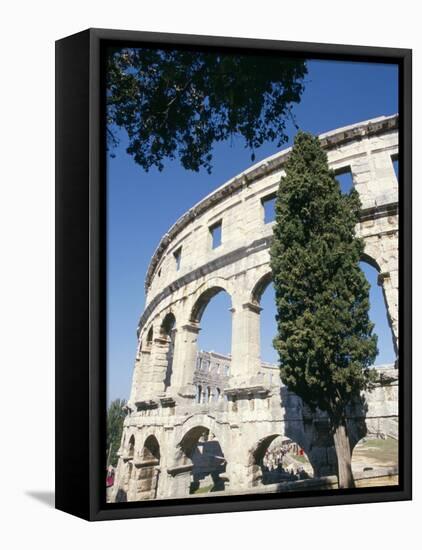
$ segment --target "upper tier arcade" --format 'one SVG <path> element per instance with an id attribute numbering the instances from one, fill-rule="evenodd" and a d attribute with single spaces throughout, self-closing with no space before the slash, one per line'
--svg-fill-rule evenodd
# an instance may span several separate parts
<path id="1" fill-rule="evenodd" d="M 290 152 L 288 148 L 256 164 L 227 182 L 194 206 L 176 222 L 162 238 L 151 260 L 146 278 L 146 306 L 138 326 L 139 349 L 144 349 L 153 341 L 148 339 L 159 335 L 166 316 L 171 313 L 179 339 L 184 326 L 196 327 L 200 321 L 200 315 L 211 297 L 220 290 L 226 290 L 232 299 L 233 314 L 232 353 L 234 374 L 239 360 L 239 372 L 245 369 L 244 353 L 246 337 L 244 325 L 252 325 L 254 321 L 236 318 L 253 316 L 253 306 L 259 306 L 260 294 L 270 280 L 269 247 L 272 236 L 272 222 L 265 219 L 265 203 L 273 198 L 280 180 L 284 173 L 283 166 Z M 394 115 L 370 120 L 325 133 L 319 137 L 327 154 L 330 167 L 338 174 L 350 171 L 353 183 L 360 196 L 363 210 L 357 232 L 365 241 L 365 259 L 379 270 L 379 282 L 383 285 L 394 342 L 397 350 L 398 325 L 398 183 L 393 164 L 398 155 L 398 116 Z M 174 374 L 173 381 L 186 382 L 185 376 Z M 175 362 L 173 371 L 179 366 Z"/>

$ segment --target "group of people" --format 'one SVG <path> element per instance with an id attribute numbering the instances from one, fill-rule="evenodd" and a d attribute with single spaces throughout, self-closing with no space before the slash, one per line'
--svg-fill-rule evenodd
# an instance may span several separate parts
<path id="1" fill-rule="evenodd" d="M 294 481 L 303 479 L 307 479 L 310 477 L 302 465 L 296 464 L 293 459 L 290 464 L 286 464 L 287 460 L 285 458 L 287 454 L 295 454 L 298 456 L 304 456 L 303 450 L 294 443 L 282 443 L 284 444 L 273 449 L 267 449 L 262 462 L 263 478 L 263 483 L 276 483 L 280 481 Z"/>

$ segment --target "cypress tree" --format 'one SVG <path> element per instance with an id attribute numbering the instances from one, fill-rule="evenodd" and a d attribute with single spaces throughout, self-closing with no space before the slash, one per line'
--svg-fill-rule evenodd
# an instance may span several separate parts
<path id="1" fill-rule="evenodd" d="M 317 138 L 308 133 L 298 132 L 289 158 L 285 165 L 286 176 L 281 179 L 276 200 L 276 220 L 271 251 L 271 260 L 276 300 L 277 335 L 273 342 L 279 356 L 281 379 L 286 386 L 302 398 L 313 410 L 320 409 L 328 414 L 337 456 L 339 487 L 354 487 L 351 465 L 351 451 L 346 422 L 346 407 L 359 397 L 362 390 L 369 389 L 376 373 L 370 368 L 378 352 L 377 341 L 369 315 L 369 285 L 359 265 L 363 250 L 363 241 L 355 236 L 355 226 L 358 221 L 361 206 L 358 194 L 354 189 L 348 194 L 343 194 Z"/>

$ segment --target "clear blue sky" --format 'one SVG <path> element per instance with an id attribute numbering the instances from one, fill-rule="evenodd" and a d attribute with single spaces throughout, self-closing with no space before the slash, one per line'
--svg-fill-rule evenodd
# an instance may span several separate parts
<path id="1" fill-rule="evenodd" d="M 107 349 L 108 401 L 117 398 L 128 398 L 130 389 L 136 345 L 136 327 L 144 306 L 144 280 L 150 259 L 161 237 L 179 216 L 217 187 L 252 164 L 249 153 L 240 139 L 218 145 L 214 150 L 213 174 L 209 175 L 204 171 L 197 173 L 185 171 L 177 161 L 166 162 L 163 172 L 154 169 L 147 173 L 126 154 L 126 138 L 122 133 L 120 146 L 114 151 L 116 158 L 108 158 L 107 170 L 108 204 L 107 218 L 108 232 L 108 286 L 107 290 L 108 310 Z M 317 134 L 346 125 L 383 115 L 388 115 L 398 112 L 398 71 L 395 65 L 326 61 L 309 61 L 305 89 L 301 103 L 293 109 L 300 128 Z M 202 349 L 230 352 L 230 299 L 221 293 L 213 299 L 203 316 L 199 345 Z M 394 354 L 381 291 L 376 284 L 377 275 L 374 269 L 365 266 L 365 272 L 371 285 L 371 317 L 376 325 L 375 330 L 379 337 L 379 354 L 376 364 L 393 362 Z M 276 362 L 276 358 L 271 343 L 275 331 L 273 290 L 269 286 L 262 299 L 261 344 L 263 360 Z M 255 152 L 257 161 L 277 152 L 275 145 L 268 143 Z M 292 125 L 288 130 L 290 146 L 296 132 Z"/>

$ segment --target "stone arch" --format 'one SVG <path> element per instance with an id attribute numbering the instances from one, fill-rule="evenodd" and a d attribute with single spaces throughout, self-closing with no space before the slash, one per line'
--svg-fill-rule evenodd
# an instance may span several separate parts
<path id="1" fill-rule="evenodd" d="M 159 463 L 160 459 L 160 445 L 156 436 L 151 433 L 146 439 L 140 452 L 141 460 L 156 461 Z"/>
<path id="2" fill-rule="evenodd" d="M 249 466 L 253 465 L 260 462 L 263 458 L 265 454 L 266 450 L 274 440 L 282 434 L 278 433 L 273 433 L 262 438 L 257 442 L 251 450 L 249 454 Z"/>
<path id="3" fill-rule="evenodd" d="M 195 301 L 191 310 L 189 321 L 191 322 L 199 324 L 201 320 L 203 314 L 210 301 L 218 294 L 222 292 L 226 292 L 231 300 L 231 295 L 225 286 L 221 286 L 220 284 L 216 284 L 211 286 L 203 291 Z"/>
<path id="4" fill-rule="evenodd" d="M 201 485 L 212 492 L 224 490 L 224 475 L 226 468 L 226 460 L 219 440 L 214 432 L 204 424 L 212 425 L 207 421 L 191 427 L 185 432 L 178 445 L 176 451 L 178 464 L 189 467 L 189 477 L 186 484 L 189 493 L 193 494 L 199 489 Z"/>
<path id="5" fill-rule="evenodd" d="M 160 335 L 164 337 L 170 337 L 171 333 L 171 332 L 174 328 L 176 323 L 176 319 L 175 316 L 172 311 L 169 311 L 164 317 L 161 323 L 160 328 Z"/>
<path id="6" fill-rule="evenodd" d="M 128 443 L 127 454 L 127 458 L 132 460 L 135 454 L 135 436 L 132 434 L 129 439 Z"/>
<path id="7" fill-rule="evenodd" d="M 153 326 L 151 325 L 148 329 L 144 328 L 139 338 L 138 343 L 137 356 L 136 354 L 137 359 L 139 359 L 141 355 L 141 351 L 148 350 L 150 350 L 152 345 L 153 339 Z"/>
<path id="8" fill-rule="evenodd" d="M 147 436 L 134 461 L 135 468 L 129 488 L 128 495 L 128 501 L 148 500 L 156 498 L 160 471 L 160 457 L 161 459 L 160 446 L 158 440 L 154 434 Z"/>
<path id="9" fill-rule="evenodd" d="M 188 327 L 194 336 L 188 338 L 190 345 L 191 379 L 187 382 L 202 386 L 203 396 L 202 402 L 206 403 L 211 401 L 211 397 L 214 393 L 216 383 L 221 381 L 223 375 L 219 374 L 214 377 L 216 370 L 208 371 L 209 365 L 216 365 L 220 360 L 217 356 L 229 362 L 232 351 L 233 311 L 233 303 L 231 294 L 224 280 L 218 278 L 214 278 L 199 287 L 191 297 L 191 301 L 187 308 L 189 322 Z M 215 350 L 215 353 L 202 353 L 202 350 Z"/>
<path id="10" fill-rule="evenodd" d="M 379 264 L 377 260 L 372 256 L 364 252 L 360 261 L 368 265 L 376 271 L 378 275 L 378 279 L 377 284 L 381 287 L 386 318 L 390 329 L 391 339 L 393 346 L 396 359 L 398 354 L 397 340 L 393 325 L 393 323 L 386 294 L 386 291 L 384 277 Z"/>
<path id="11" fill-rule="evenodd" d="M 153 325 L 151 325 L 146 333 L 146 340 L 145 342 L 147 347 L 149 347 L 152 345 L 153 339 L 154 334 Z"/>
<path id="12" fill-rule="evenodd" d="M 266 289 L 271 283 L 273 279 L 271 270 L 269 270 L 262 275 L 261 275 L 259 279 L 255 283 L 252 289 L 250 298 L 250 302 L 257 306 L 259 306 L 262 296 Z"/>
<path id="13" fill-rule="evenodd" d="M 380 273 L 381 271 L 380 265 L 374 257 L 374 256 L 366 252 L 365 251 L 362 255 L 361 260 L 371 266 L 375 269 Z"/>
<path id="14" fill-rule="evenodd" d="M 176 318 L 172 311 L 166 313 L 160 325 L 159 332 L 163 347 L 163 353 L 165 357 L 166 364 L 163 382 L 165 392 L 170 387 L 173 370 L 173 361 L 175 350 L 175 334 Z"/>
<path id="15" fill-rule="evenodd" d="M 278 483 L 285 481 L 296 481 L 314 476 L 314 469 L 309 457 L 304 448 L 299 445 L 298 442 L 280 433 L 272 433 L 261 438 L 252 448 L 249 453 L 249 467 L 251 471 L 252 483 L 252 487 L 263 484 Z M 272 447 L 270 445 L 280 437 L 280 442 L 276 449 L 268 455 L 268 450 Z"/>
<path id="16" fill-rule="evenodd" d="M 202 425 L 197 425 L 197 426 L 190 428 L 184 435 L 178 445 L 179 452 L 182 451 L 186 457 L 189 460 L 196 446 L 198 441 L 203 437 L 208 438 L 210 433 L 210 429 Z"/>
<path id="17" fill-rule="evenodd" d="M 155 440 L 154 444 L 160 449 L 164 448 L 163 447 L 162 434 L 157 430 L 155 426 L 150 426 L 142 430 L 142 444 L 138 446 L 139 453 L 141 454 L 142 450 L 145 446 L 149 447 L 151 442 Z M 160 458 L 161 456 L 161 450 L 160 452 Z"/>
<path id="18" fill-rule="evenodd" d="M 222 427 L 214 417 L 208 414 L 193 414 L 186 418 L 183 423 L 182 435 L 179 439 L 178 446 L 188 432 L 200 426 L 202 429 L 206 429 L 213 434 L 219 439 L 223 436 Z"/>
<path id="19" fill-rule="evenodd" d="M 273 345 L 273 338 L 277 335 L 276 312 L 276 306 L 275 297 L 269 302 L 268 297 L 275 293 L 272 270 L 267 266 L 265 270 L 259 269 L 259 277 L 255 277 L 254 283 L 249 295 L 249 308 L 252 312 L 250 315 L 251 329 L 254 322 L 255 324 L 253 331 L 256 334 L 251 336 L 257 343 L 257 348 L 256 352 L 259 358 L 258 360 L 260 367 L 264 363 L 277 365 L 278 359 L 277 354 Z M 273 374 L 268 374 L 271 380 Z"/>

